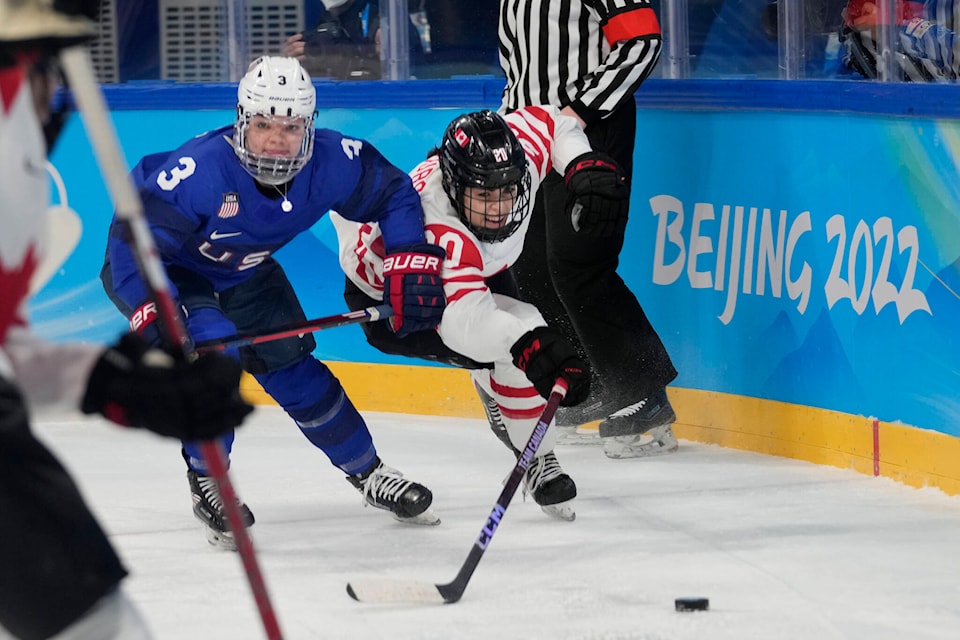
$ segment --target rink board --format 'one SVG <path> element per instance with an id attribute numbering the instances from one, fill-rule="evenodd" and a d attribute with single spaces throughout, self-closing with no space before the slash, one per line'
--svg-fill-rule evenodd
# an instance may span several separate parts
<path id="1" fill-rule="evenodd" d="M 956 462 L 960 457 L 960 439 L 935 432 L 822 409 L 720 393 L 672 387 L 667 390 L 679 418 L 673 429 L 683 439 L 850 469 L 862 474 L 888 477 L 914 487 L 935 487 L 950 495 L 960 495 L 960 474 Z M 466 371 L 432 367 L 330 362 L 330 366 L 359 410 L 441 416 L 484 418 L 484 413 Z M 275 404 L 251 376 L 245 376 L 242 385 L 244 397 L 255 404 Z"/>
<path id="2" fill-rule="evenodd" d="M 960 332 L 955 331 L 960 309 L 960 122 L 953 97 L 942 87 L 910 88 L 918 102 L 896 101 L 893 89 L 853 83 L 707 83 L 651 81 L 638 96 L 638 136 L 630 219 L 619 272 L 639 298 L 681 373 L 673 385 L 683 437 L 855 468 L 954 491 L 955 478 L 938 456 L 955 450 L 960 430 Z M 111 341 L 126 325 L 105 296 L 98 282 L 111 206 L 81 125 L 72 117 L 51 159 L 64 181 L 69 203 L 83 218 L 84 232 L 79 247 L 30 306 L 38 333 L 53 340 Z M 371 143 L 399 167 L 412 168 L 439 139 L 446 123 L 459 111 L 496 106 L 499 95 L 489 80 L 451 85 L 318 85 L 318 123 Z M 414 362 L 384 355 L 367 346 L 357 326 L 318 332 L 316 355 L 339 371 L 357 367 L 359 384 L 344 379 L 360 407 L 454 415 L 477 415 L 465 376 L 439 367 L 393 368 Z M 175 85 L 112 87 L 108 96 L 126 157 L 131 161 L 233 120 L 233 87 Z M 344 311 L 335 236 L 327 218 L 277 253 L 312 318 Z"/>

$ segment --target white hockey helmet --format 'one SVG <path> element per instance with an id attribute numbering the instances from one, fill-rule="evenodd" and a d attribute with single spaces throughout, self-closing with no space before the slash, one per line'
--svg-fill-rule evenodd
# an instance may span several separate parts
<path id="1" fill-rule="evenodd" d="M 316 92 L 309 76 L 295 57 L 264 56 L 255 60 L 239 83 L 238 92 L 237 118 L 233 140 L 235 153 L 246 171 L 259 182 L 268 185 L 279 185 L 287 182 L 300 172 L 312 156 L 314 137 L 314 121 L 316 110 Z M 261 156 L 250 152 L 246 146 L 247 131 L 250 121 L 257 114 L 279 122 L 300 122 L 304 127 L 303 141 L 297 155 L 290 157 Z"/>
<path id="2" fill-rule="evenodd" d="M 89 40 L 97 36 L 98 26 L 95 21 L 99 12 L 100 0 L 0 0 L 0 46 L 4 51 L 19 50 L 35 50 L 55 52 L 61 48 Z"/>

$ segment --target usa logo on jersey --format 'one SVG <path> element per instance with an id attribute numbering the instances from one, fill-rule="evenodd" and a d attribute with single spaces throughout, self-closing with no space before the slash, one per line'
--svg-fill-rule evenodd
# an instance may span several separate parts
<path id="1" fill-rule="evenodd" d="M 239 211 L 239 197 L 237 193 L 234 192 L 224 193 L 222 203 L 217 215 L 220 218 L 228 218 L 236 216 Z"/>

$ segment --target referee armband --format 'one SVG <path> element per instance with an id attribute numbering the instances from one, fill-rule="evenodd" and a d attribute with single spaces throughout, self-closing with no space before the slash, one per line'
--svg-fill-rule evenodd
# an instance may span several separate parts
<path id="1" fill-rule="evenodd" d="M 603 34 L 611 48 L 619 42 L 645 36 L 661 35 L 660 26 L 655 11 L 649 7 L 642 7 L 612 16 L 602 27 Z"/>

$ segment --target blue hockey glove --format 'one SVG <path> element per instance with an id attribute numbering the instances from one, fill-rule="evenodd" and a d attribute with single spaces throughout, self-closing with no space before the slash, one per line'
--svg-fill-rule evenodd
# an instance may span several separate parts
<path id="1" fill-rule="evenodd" d="M 384 259 L 383 269 L 384 285 L 384 301 L 390 304 L 395 313 L 391 321 L 394 332 L 401 338 L 414 332 L 436 328 L 441 320 L 446 304 L 440 272 L 445 253 L 444 248 L 424 243 L 397 248 Z"/>
<path id="2" fill-rule="evenodd" d="M 238 332 L 235 325 L 218 309 L 210 307 L 200 307 L 186 312 L 185 324 L 190 338 L 189 350 L 193 350 L 193 344 L 236 336 Z M 220 352 L 237 360 L 240 360 L 239 349 L 235 347 Z"/>
<path id="3" fill-rule="evenodd" d="M 137 333 L 125 334 L 116 345 L 106 350 L 95 365 L 89 377 L 81 408 L 85 414 L 100 413 L 117 424 L 147 429 L 159 434 L 187 440 L 207 440 L 238 426 L 253 408 L 240 397 L 239 388 L 241 366 L 234 360 L 220 354 L 208 353 L 191 362 L 177 361 L 167 352 L 151 347 Z"/>
<path id="4" fill-rule="evenodd" d="M 564 179 L 570 194 L 567 206 L 574 230 L 593 237 L 607 237 L 623 234 L 627 223 L 630 191 L 626 177 L 615 160 L 604 154 L 596 152 L 589 152 L 574 159 L 567 168 Z"/>
<path id="5" fill-rule="evenodd" d="M 580 358 L 573 346 L 554 329 L 544 326 L 525 333 L 510 349 L 514 364 L 525 373 L 527 377 L 541 396 L 548 398 L 557 378 L 561 377 L 565 379 L 569 387 L 566 395 L 560 404 L 564 406 L 574 406 L 584 401 L 589 394 L 591 373 L 589 365 Z"/>

